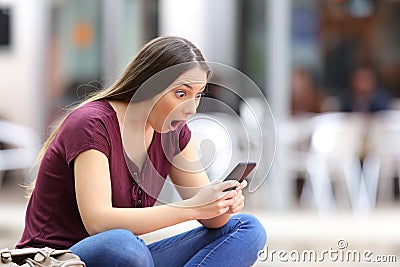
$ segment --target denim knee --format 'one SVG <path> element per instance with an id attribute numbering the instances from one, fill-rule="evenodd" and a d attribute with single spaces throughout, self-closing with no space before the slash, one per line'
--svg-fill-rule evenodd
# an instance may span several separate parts
<path id="1" fill-rule="evenodd" d="M 240 221 L 241 225 L 242 228 L 247 230 L 248 236 L 250 240 L 251 237 L 252 243 L 257 250 L 258 253 L 258 251 L 263 249 L 266 244 L 267 240 L 267 235 L 266 231 L 264 227 L 261 223 L 258 218 L 253 215 L 247 214 L 239 214 L 232 216 L 232 218 L 236 218 Z"/>
<path id="2" fill-rule="evenodd" d="M 112 239 L 108 241 L 113 243 L 113 245 L 109 245 L 107 249 L 108 249 L 110 254 L 114 255 L 115 259 L 118 264 L 117 266 L 153 266 L 153 260 L 150 252 L 148 248 L 144 242 L 130 231 L 121 229 L 111 230 L 113 232 Z"/>
<path id="3" fill-rule="evenodd" d="M 72 247 L 71 246 L 71 251 L 81 257 L 88 267 L 97 266 L 154 266 L 153 259 L 149 250 L 144 241 L 136 236 L 131 231 L 120 229 L 116 229 L 100 233 L 85 239 L 79 242 Z"/>

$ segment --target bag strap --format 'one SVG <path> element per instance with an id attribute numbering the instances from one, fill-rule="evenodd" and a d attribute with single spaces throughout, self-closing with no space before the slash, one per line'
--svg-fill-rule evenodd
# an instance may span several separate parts
<path id="1" fill-rule="evenodd" d="M 42 249 L 38 250 L 34 258 L 34 260 L 40 263 L 44 261 L 48 258 L 49 258 L 53 251 L 55 251 L 55 249 L 52 249 L 48 247 L 44 247 L 46 248 L 40 248 Z"/>
<path id="2" fill-rule="evenodd" d="M 1 262 L 6 263 L 11 263 L 12 261 L 12 256 L 11 251 L 7 248 L 5 248 L 0 250 L 0 258 Z"/>
<path id="3" fill-rule="evenodd" d="M 59 255 L 66 253 L 73 253 L 69 250 L 57 250 L 47 247 L 43 248 L 31 248 L 17 249 L 11 250 L 7 248 L 0 249 L 0 266 L 3 266 L 2 263 L 7 264 L 12 263 L 13 257 L 26 256 L 26 259 L 28 262 L 33 260 L 29 256 L 34 258 L 34 261 L 38 262 L 43 264 L 50 256 L 54 256 Z M 65 263 L 61 266 L 85 266 L 85 262 L 78 260 L 79 258 L 77 260 Z"/>

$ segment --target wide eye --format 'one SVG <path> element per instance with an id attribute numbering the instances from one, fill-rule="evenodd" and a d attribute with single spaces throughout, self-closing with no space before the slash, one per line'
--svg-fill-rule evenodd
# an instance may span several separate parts
<path id="1" fill-rule="evenodd" d="M 182 90 L 177 90 L 175 93 L 176 96 L 180 98 L 182 98 L 186 96 L 186 92 Z"/>
<path id="2" fill-rule="evenodd" d="M 196 95 L 196 99 L 200 99 L 201 97 L 205 96 L 205 92 L 201 92 L 197 94 Z"/>

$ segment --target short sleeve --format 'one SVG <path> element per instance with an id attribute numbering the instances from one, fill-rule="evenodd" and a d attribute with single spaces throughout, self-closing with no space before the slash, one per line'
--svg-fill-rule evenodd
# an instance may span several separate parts
<path id="1" fill-rule="evenodd" d="M 176 154 L 180 153 L 187 145 L 189 142 L 191 138 L 191 132 L 187 124 L 184 124 L 184 125 L 179 132 L 179 151 L 176 151 L 178 152 L 174 154 Z"/>
<path id="2" fill-rule="evenodd" d="M 110 153 L 110 145 L 108 132 L 103 121 L 97 117 L 96 118 L 84 116 L 88 114 L 80 114 L 78 111 L 77 114 L 71 114 L 64 123 L 60 132 L 65 153 L 65 158 L 69 166 L 80 153 L 92 149 L 98 150 L 109 157 Z"/>

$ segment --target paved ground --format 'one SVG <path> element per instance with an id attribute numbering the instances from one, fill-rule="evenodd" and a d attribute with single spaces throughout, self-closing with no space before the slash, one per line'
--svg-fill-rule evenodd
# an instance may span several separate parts
<path id="1" fill-rule="evenodd" d="M 293 260 L 297 255 L 309 257 L 313 257 L 310 253 L 314 252 L 318 259 L 324 257 L 323 261 L 311 264 L 318 266 L 398 266 L 400 259 L 400 205 L 394 204 L 389 207 L 377 209 L 369 214 L 355 215 L 347 211 L 320 215 L 311 211 L 302 210 L 280 213 L 261 210 L 247 210 L 247 212 L 257 215 L 264 225 L 268 233 L 268 243 L 264 253 L 255 266 L 310 266 L 310 260 L 303 260 L 299 263 Z M 18 240 L 23 227 L 26 202 L 23 196 L 23 190 L 16 186 L 5 185 L 0 190 L 0 247 L 13 247 Z M 151 242 L 193 227 L 197 223 L 190 222 L 165 229 L 143 236 L 146 242 Z M 351 261 L 346 260 L 347 255 L 355 252 L 361 255 L 360 263 Z M 382 260 L 397 259 L 397 264 L 393 264 L 372 262 L 377 259 Z M 364 252 L 371 257 L 365 259 L 361 258 Z M 395 257 L 379 257 L 375 256 L 391 256 Z M 371 258 L 370 263 L 365 262 Z"/>

